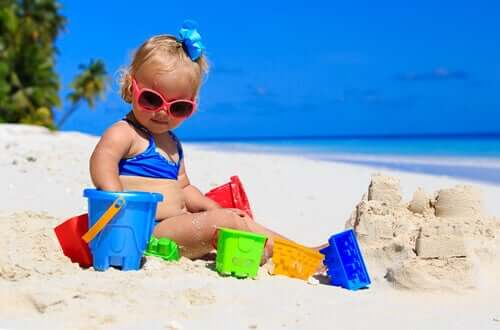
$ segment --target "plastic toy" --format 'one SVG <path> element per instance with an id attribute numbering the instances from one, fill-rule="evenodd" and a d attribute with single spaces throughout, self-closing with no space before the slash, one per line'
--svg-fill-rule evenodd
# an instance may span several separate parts
<path id="1" fill-rule="evenodd" d="M 93 262 L 91 253 L 87 243 L 81 238 L 88 230 L 88 214 L 85 213 L 71 218 L 54 228 L 56 236 L 65 255 L 70 258 L 71 261 L 77 263 L 82 267 L 88 267 L 92 266 Z"/>
<path id="2" fill-rule="evenodd" d="M 121 208 L 125 202 L 122 197 L 118 197 L 116 201 L 109 207 L 90 230 L 88 230 L 88 222 L 89 224 L 88 214 L 84 214 L 69 219 L 55 228 L 54 230 L 62 248 L 64 254 L 70 258 L 72 262 L 77 262 L 83 267 L 90 267 L 93 263 L 92 255 L 88 245 L 88 242 L 96 236 Z"/>
<path id="3" fill-rule="evenodd" d="M 120 196 L 119 196 L 95 223 L 89 231 L 88 228 L 89 221 L 88 214 L 84 214 L 69 219 L 55 228 L 54 230 L 65 255 L 69 257 L 72 262 L 76 262 L 83 267 L 90 267 L 93 263 L 93 258 L 90 250 L 88 244 L 119 211 L 126 201 Z"/>
<path id="4" fill-rule="evenodd" d="M 327 273 L 330 279 L 330 283 L 336 286 L 340 286 L 346 289 L 355 290 L 366 287 L 371 283 L 370 278 L 365 265 L 354 231 L 351 229 L 329 237 L 329 246 L 319 251 L 325 255 L 324 265 L 327 266 Z"/>
<path id="5" fill-rule="evenodd" d="M 267 239 L 264 235 L 224 228 L 219 228 L 218 231 L 217 255 L 216 260 L 216 269 L 220 274 L 227 275 L 234 275 L 235 277 L 242 278 L 248 277 L 255 278 L 257 274 Z"/>
<path id="6" fill-rule="evenodd" d="M 246 194 L 242 184 L 238 177 L 239 176 L 232 176 L 229 182 L 213 189 L 206 193 L 205 195 L 215 201 L 224 208 L 236 208 L 240 209 L 244 211 L 253 219 L 253 216 L 249 202 Z"/>
<path id="7" fill-rule="evenodd" d="M 283 275 L 294 278 L 306 280 L 316 272 L 323 259 L 323 255 L 317 251 L 284 239 L 274 238 L 274 249 L 272 258 L 274 265 L 274 275 Z"/>
<path id="8" fill-rule="evenodd" d="M 122 196 L 118 196 L 114 202 L 110 205 L 100 217 L 97 221 L 94 221 L 92 226 L 81 238 L 87 243 L 94 239 L 97 234 L 104 229 L 104 228 L 121 209 L 125 204 L 125 200 Z"/>
<path id="9" fill-rule="evenodd" d="M 93 268 L 101 272 L 112 266 L 121 267 L 122 270 L 136 270 L 140 268 L 142 255 L 151 236 L 154 226 L 157 203 L 163 200 L 163 196 L 159 193 L 139 192 L 107 192 L 94 189 L 84 189 L 84 197 L 88 197 L 89 231 L 83 236 L 84 240 L 88 240 L 93 259 Z"/>
<path id="10" fill-rule="evenodd" d="M 161 258 L 166 261 L 176 261 L 180 259 L 180 254 L 178 246 L 174 241 L 167 238 L 161 238 L 159 239 L 153 236 L 152 236 L 149 242 L 146 250 L 144 255 L 149 256 L 153 256 Z"/>

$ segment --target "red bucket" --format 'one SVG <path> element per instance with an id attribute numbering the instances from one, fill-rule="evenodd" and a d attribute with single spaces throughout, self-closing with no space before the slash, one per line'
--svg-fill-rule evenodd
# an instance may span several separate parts
<path id="1" fill-rule="evenodd" d="M 71 218 L 54 228 L 55 233 L 58 239 L 64 254 L 71 259 L 72 262 L 76 262 L 82 267 L 88 267 L 92 266 L 93 262 L 91 253 L 87 243 L 81 238 L 88 230 L 88 214 L 83 214 L 78 216 Z"/>
<path id="2" fill-rule="evenodd" d="M 213 189 L 206 193 L 205 195 L 219 204 L 222 208 L 237 208 L 244 211 L 253 219 L 253 216 L 249 202 L 242 184 L 238 177 L 239 176 L 232 176 L 229 182 Z"/>

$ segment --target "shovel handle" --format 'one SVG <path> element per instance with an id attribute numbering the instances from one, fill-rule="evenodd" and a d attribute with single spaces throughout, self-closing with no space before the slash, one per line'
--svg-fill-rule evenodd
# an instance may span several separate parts
<path id="1" fill-rule="evenodd" d="M 81 238 L 87 243 L 91 241 L 111 220 L 121 209 L 125 204 L 125 199 L 121 196 L 119 196 L 97 221 Z"/>

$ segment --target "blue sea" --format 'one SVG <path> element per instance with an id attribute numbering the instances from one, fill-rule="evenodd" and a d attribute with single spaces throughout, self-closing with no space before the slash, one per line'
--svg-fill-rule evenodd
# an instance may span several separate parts
<path id="1" fill-rule="evenodd" d="M 490 136 L 486 137 L 442 137 L 360 138 L 303 138 L 243 140 L 207 141 L 192 141 L 202 143 L 205 147 L 235 151 L 257 153 L 289 154 L 314 159 L 392 169 L 479 181 L 496 185 L 500 185 L 500 136 Z"/>

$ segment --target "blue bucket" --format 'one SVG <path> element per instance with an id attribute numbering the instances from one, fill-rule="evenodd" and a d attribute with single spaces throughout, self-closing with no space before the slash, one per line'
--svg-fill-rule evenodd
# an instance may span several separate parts
<path id="1" fill-rule="evenodd" d="M 123 270 L 136 270 L 140 269 L 142 257 L 154 228 L 157 203 L 163 201 L 163 197 L 160 193 L 138 192 L 109 192 L 93 189 L 85 189 L 83 195 L 88 198 L 88 208 L 89 228 L 91 228 L 120 196 L 124 202 L 121 209 L 102 230 L 90 241 L 89 245 L 93 258 L 93 266 L 95 270 L 104 271 L 111 266 L 119 267 Z"/>

